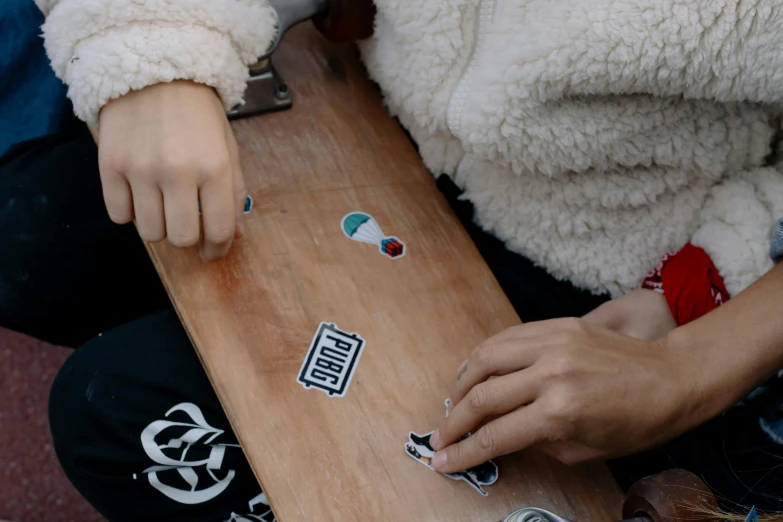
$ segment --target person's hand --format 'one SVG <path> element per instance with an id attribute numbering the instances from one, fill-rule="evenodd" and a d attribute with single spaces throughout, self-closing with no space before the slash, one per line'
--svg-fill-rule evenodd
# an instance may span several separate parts
<path id="1" fill-rule="evenodd" d="M 242 210 L 246 195 L 236 142 L 219 98 L 211 87 L 186 81 L 177 81 L 152 86 L 129 93 L 107 104 L 101 111 L 98 142 L 100 171 L 105 202 L 110 218 L 120 224 L 135 221 L 139 234 L 145 241 L 154 242 L 166 239 L 177 247 L 188 247 L 201 242 L 201 257 L 207 261 L 223 257 L 228 251 L 234 238 L 242 235 Z"/>
<path id="2" fill-rule="evenodd" d="M 600 306 L 583 317 L 585 321 L 638 339 L 653 340 L 661 339 L 677 326 L 666 299 L 663 294 L 647 289 L 638 289 L 624 296 L 607 302 Z"/>
<path id="3" fill-rule="evenodd" d="M 665 340 L 645 341 L 631 338 L 579 319 L 571 318 L 525 324 L 508 329 L 479 346 L 461 366 L 451 396 L 453 405 L 448 416 L 430 440 L 436 452 L 432 465 L 440 472 L 449 473 L 464 470 L 493 458 L 533 446 L 568 464 L 626 455 L 665 442 L 703 421 L 698 412 L 699 393 L 693 390 L 691 375 L 695 370 L 680 358 L 682 351 L 672 349 Z M 473 431 L 473 436 L 459 442 L 460 436 Z"/>

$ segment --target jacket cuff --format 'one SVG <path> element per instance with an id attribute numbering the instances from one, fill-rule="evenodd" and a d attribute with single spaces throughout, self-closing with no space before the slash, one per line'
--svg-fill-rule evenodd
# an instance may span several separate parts
<path id="1" fill-rule="evenodd" d="M 215 88 L 227 110 L 241 101 L 249 74 L 247 67 L 266 51 L 276 32 L 276 12 L 262 0 L 149 0 L 141 3 L 131 0 L 62 0 L 52 11 L 43 27 L 46 49 L 55 72 L 68 86 L 77 116 L 91 125 L 97 125 L 100 109 L 110 100 L 150 85 L 181 79 L 205 84 Z"/>
<path id="2" fill-rule="evenodd" d="M 748 169 L 740 176 L 711 188 L 710 193 L 701 210 L 700 226 L 693 236 L 692 243 L 704 249 L 709 254 L 719 271 L 731 296 L 735 296 L 749 286 L 774 266 L 770 255 L 770 237 L 779 216 L 783 215 L 783 178 L 775 168 Z"/>

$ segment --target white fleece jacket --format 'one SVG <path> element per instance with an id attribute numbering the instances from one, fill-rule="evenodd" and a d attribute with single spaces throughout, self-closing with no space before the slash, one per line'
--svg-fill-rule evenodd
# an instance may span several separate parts
<path id="1" fill-rule="evenodd" d="M 773 266 L 768 254 L 774 222 L 783 214 L 783 177 L 775 166 L 765 166 L 778 124 L 778 102 L 783 101 L 783 0 L 379 0 L 375 35 L 360 46 L 371 76 L 382 86 L 389 108 L 412 133 L 431 172 L 453 175 L 475 206 L 480 224 L 558 277 L 592 290 L 617 296 L 636 288 L 665 252 L 675 251 L 689 241 L 706 249 L 718 266 L 730 292 L 734 295 Z M 45 26 L 46 45 L 56 72 L 67 82 L 78 115 L 92 123 L 103 103 L 128 91 L 175 78 L 187 78 L 216 86 L 228 108 L 240 99 L 246 74 L 242 69 L 266 48 L 274 32 L 275 15 L 264 0 L 49 0 L 53 8 Z"/>

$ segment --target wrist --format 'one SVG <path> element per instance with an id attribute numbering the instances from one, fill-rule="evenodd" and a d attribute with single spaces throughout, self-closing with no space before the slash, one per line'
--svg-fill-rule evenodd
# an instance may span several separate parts
<path id="1" fill-rule="evenodd" d="M 749 383 L 744 373 L 737 365 L 732 353 L 737 348 L 729 344 L 716 342 L 700 328 L 689 325 L 674 329 L 661 340 L 672 359 L 672 363 L 683 398 L 682 408 L 683 416 L 692 427 L 699 425 L 722 413 L 735 404 L 751 391 L 754 385 Z"/>
<path id="2" fill-rule="evenodd" d="M 783 286 L 783 264 L 774 268 L 759 281 L 723 305 L 697 320 L 673 330 L 660 341 L 667 358 L 667 367 L 673 371 L 684 397 L 683 414 L 691 417 L 690 424 L 694 426 L 719 414 L 731 407 L 777 372 L 783 365 L 783 323 L 780 319 L 779 301 Z"/>

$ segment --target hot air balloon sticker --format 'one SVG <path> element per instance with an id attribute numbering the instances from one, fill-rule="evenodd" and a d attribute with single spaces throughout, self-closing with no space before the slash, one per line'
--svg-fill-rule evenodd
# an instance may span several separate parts
<path id="1" fill-rule="evenodd" d="M 361 212 L 354 212 L 346 215 L 342 220 L 341 227 L 345 235 L 350 239 L 355 241 L 377 245 L 381 253 L 392 259 L 396 259 L 402 257 L 406 252 L 406 245 L 396 237 L 390 237 L 385 235 L 375 220 L 371 215 Z"/>

